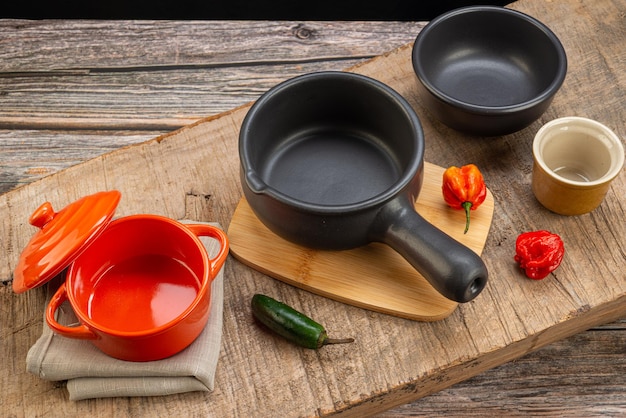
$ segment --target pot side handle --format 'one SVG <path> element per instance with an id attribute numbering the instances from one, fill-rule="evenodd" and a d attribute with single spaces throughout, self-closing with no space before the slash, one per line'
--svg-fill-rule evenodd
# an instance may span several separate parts
<path id="1" fill-rule="evenodd" d="M 220 246 L 218 254 L 214 257 L 209 259 L 210 261 L 210 274 L 211 280 L 216 277 L 226 260 L 229 252 L 229 241 L 225 232 L 218 228 L 211 225 L 199 224 L 185 224 L 185 226 L 191 230 L 196 236 L 200 237 L 204 236 L 214 238 L 219 242 Z"/>
<path id="2" fill-rule="evenodd" d="M 83 324 L 73 327 L 64 326 L 58 323 L 55 317 L 56 312 L 67 299 L 66 284 L 62 283 L 53 296 L 48 304 L 46 311 L 46 321 L 49 327 L 56 333 L 68 338 L 93 340 L 98 339 L 97 335 L 91 331 L 88 327 Z"/>
<path id="3" fill-rule="evenodd" d="M 384 242 L 400 254 L 440 293 L 447 298 L 462 303 L 471 301 L 481 292 L 487 283 L 488 271 L 482 259 L 472 250 L 454 239 L 428 222 L 415 211 L 408 198 L 399 196 L 385 205 L 378 214 L 374 230 L 374 240 Z"/>

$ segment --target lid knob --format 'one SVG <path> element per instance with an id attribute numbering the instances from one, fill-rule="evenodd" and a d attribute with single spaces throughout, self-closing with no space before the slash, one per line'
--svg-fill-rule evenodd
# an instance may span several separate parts
<path id="1" fill-rule="evenodd" d="M 30 224 L 41 229 L 49 222 L 53 219 L 56 214 L 54 211 L 50 202 L 45 202 L 34 211 L 29 220 Z"/>

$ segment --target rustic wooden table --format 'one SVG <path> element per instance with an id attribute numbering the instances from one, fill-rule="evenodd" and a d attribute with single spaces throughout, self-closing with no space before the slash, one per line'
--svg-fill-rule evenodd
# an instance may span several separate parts
<path id="1" fill-rule="evenodd" d="M 568 220 L 541 210 L 527 190 L 530 166 L 530 140 L 540 124 L 568 113 L 598 119 L 626 138 L 625 6 L 622 0 L 565 1 L 521 0 L 510 6 L 543 20 L 562 38 L 570 60 L 570 74 L 554 103 L 542 119 L 520 133 L 497 139 L 462 139 L 451 145 L 440 138 L 457 135 L 430 118 L 411 95 L 429 138 L 426 160 L 442 165 L 470 160 L 482 163 L 497 203 L 494 221 L 484 254 L 492 275 L 491 285 L 476 301 L 459 308 L 451 318 L 440 323 L 417 323 L 344 305 L 285 285 L 231 261 L 227 273 L 224 338 L 214 393 L 173 395 L 160 398 L 129 398 L 70 402 L 62 384 L 46 382 L 24 371 L 25 354 L 40 333 L 43 292 L 38 290 L 16 296 L 11 289 L 11 273 L 23 244 L 32 232 L 25 220 L 48 190 L 54 189 L 70 198 L 89 189 L 81 183 L 93 172 L 97 178 L 99 156 L 132 144 L 141 144 L 120 152 L 131 156 L 146 141 L 172 131 L 171 143 L 178 139 L 177 129 L 200 120 L 209 127 L 213 116 L 247 104 L 279 81 L 311 71 L 352 68 L 376 75 L 404 93 L 410 92 L 412 80 L 382 63 L 406 61 L 407 49 L 425 22 L 113 21 L 46 21 L 0 20 L 0 193 L 0 244 L 4 251 L 0 267 L 2 320 L 0 380 L 3 390 L 0 406 L 4 416 L 179 416 L 301 416 L 340 413 L 357 416 L 379 413 L 381 417 L 455 415 L 626 416 L 626 304 L 625 182 L 622 174 L 598 213 Z M 245 309 L 255 285 L 300 307 L 318 311 L 331 328 L 357 330 L 362 343 L 354 348 L 311 354 L 281 343 L 261 343 Z M 572 254 L 557 276 L 531 289 L 507 259 L 516 234 L 527 228 L 553 227 L 562 229 Z M 229 202 L 211 213 L 226 225 L 240 194 L 235 177 L 225 173 L 226 192 L 215 185 L 211 192 Z M 497 312 L 506 335 L 483 324 L 481 315 Z M 477 351 L 459 355 L 455 350 L 455 338 L 469 338 Z M 214 119 L 216 123 L 238 121 L 245 108 Z M 223 173 L 236 172 L 236 156 L 221 164 Z M 515 294 L 520 305 L 498 302 L 509 291 Z M 448 356 L 448 364 L 437 363 L 433 350 Z M 283 371 L 269 360 L 272 356 L 285 359 Z M 258 361 L 251 361 L 256 349 L 267 351 Z M 122 210 L 147 209 L 135 202 Z M 62 170 L 76 165 L 76 178 Z M 368 60 L 403 46 L 380 60 Z M 145 204 L 159 210 L 156 202 L 147 198 Z M 601 290 L 587 284 L 599 280 Z M 251 367 L 268 367 L 269 374 Z M 585 254 L 606 256 L 601 261 Z M 422 361 L 425 369 L 411 366 Z M 233 143 L 222 145 L 231 152 Z"/>

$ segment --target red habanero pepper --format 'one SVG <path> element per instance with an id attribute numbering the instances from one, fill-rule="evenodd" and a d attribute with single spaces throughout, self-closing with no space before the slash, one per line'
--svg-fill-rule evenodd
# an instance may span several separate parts
<path id="1" fill-rule="evenodd" d="M 546 230 L 521 233 L 516 240 L 516 251 L 515 260 L 525 272 L 526 276 L 535 280 L 540 280 L 544 278 L 559 266 L 564 255 L 564 245 L 562 240 L 559 235 L 550 232 Z"/>
<path id="2" fill-rule="evenodd" d="M 443 184 L 442 189 L 445 202 L 454 209 L 464 209 L 466 216 L 466 225 L 464 233 L 468 232 L 470 221 L 470 210 L 476 210 L 485 200 L 487 193 L 486 186 L 482 174 L 476 165 L 472 164 L 468 164 L 460 168 L 453 166 L 446 169 L 443 175 Z"/>

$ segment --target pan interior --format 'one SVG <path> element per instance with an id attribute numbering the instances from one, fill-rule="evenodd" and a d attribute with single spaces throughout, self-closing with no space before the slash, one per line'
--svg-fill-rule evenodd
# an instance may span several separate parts
<path id="1" fill-rule="evenodd" d="M 377 140 L 361 133 L 330 128 L 300 134 L 285 142 L 274 151 L 261 171 L 263 178 L 270 187 L 285 195 L 302 202 L 320 205 L 346 205 L 365 201 L 379 195 L 389 189 L 400 178 L 401 172 L 398 164 Z"/>

